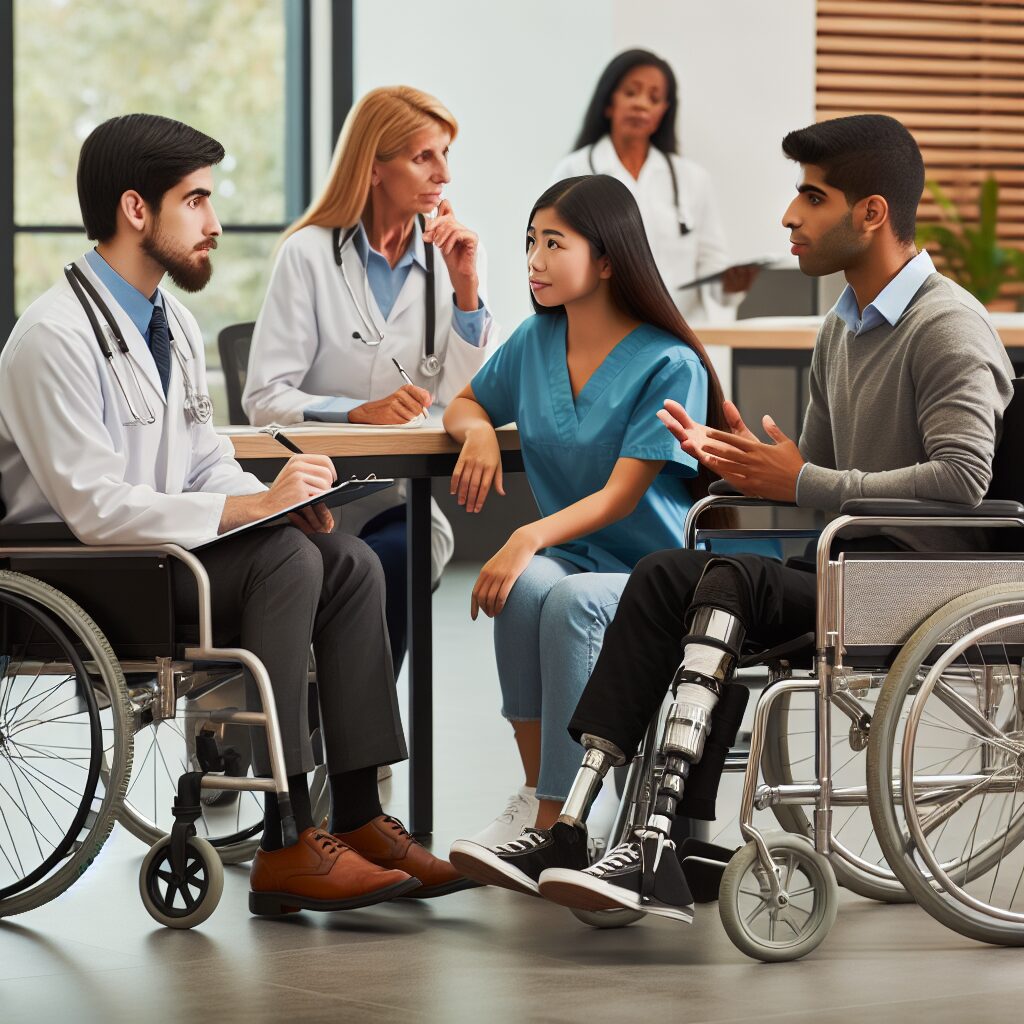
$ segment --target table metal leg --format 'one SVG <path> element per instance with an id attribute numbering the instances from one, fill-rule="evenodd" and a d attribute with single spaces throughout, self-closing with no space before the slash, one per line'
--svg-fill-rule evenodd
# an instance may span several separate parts
<path id="1" fill-rule="evenodd" d="M 409 746 L 410 750 L 410 831 L 415 835 L 426 835 L 433 831 L 433 732 L 432 709 L 432 650 L 430 478 L 409 480 L 407 503 L 408 581 Z"/>

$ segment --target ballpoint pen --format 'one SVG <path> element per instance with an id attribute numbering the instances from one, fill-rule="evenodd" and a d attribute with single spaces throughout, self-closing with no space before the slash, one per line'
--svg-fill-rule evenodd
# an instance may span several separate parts
<path id="1" fill-rule="evenodd" d="M 263 428 L 263 432 L 268 434 L 281 445 L 295 454 L 307 454 L 278 428 L 274 427 Z M 338 482 L 336 475 L 331 486 L 336 486 Z"/>
<path id="2" fill-rule="evenodd" d="M 404 368 L 399 362 L 399 361 L 392 356 L 392 362 L 393 362 L 404 381 L 411 386 L 415 387 L 414 383 Z"/>

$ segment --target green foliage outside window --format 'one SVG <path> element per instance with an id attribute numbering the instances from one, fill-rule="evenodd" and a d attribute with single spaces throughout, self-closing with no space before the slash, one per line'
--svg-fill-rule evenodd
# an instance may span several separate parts
<path id="1" fill-rule="evenodd" d="M 215 208 L 226 229 L 215 257 L 213 280 L 202 294 L 181 297 L 200 319 L 210 363 L 217 366 L 216 334 L 225 324 L 255 318 L 265 290 L 276 234 L 232 234 L 230 224 L 277 224 L 285 222 L 285 6 L 290 0 L 135 0 L 15 0 L 15 218 L 18 225 L 80 225 L 75 176 L 79 147 L 88 133 L 105 118 L 129 112 L 150 112 L 180 119 L 220 140 L 228 155 L 215 172 Z M 16 299 L 18 312 L 59 279 L 61 263 L 82 253 L 88 244 L 83 235 L 18 234 L 16 246 Z M 227 417 L 221 401 L 217 418 Z"/>

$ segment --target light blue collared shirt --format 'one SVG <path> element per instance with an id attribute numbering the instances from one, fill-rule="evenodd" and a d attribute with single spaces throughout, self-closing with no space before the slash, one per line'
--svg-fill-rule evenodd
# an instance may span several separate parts
<path id="1" fill-rule="evenodd" d="M 908 262 L 864 310 L 860 313 L 855 293 L 850 285 L 845 288 L 835 307 L 835 312 L 854 336 L 859 336 L 886 322 L 891 326 L 895 326 L 924 281 L 936 270 L 927 250 L 923 250 Z"/>
<path id="2" fill-rule="evenodd" d="M 418 221 L 414 225 L 411 241 L 394 269 L 382 254 L 371 247 L 363 225 L 359 224 L 352 241 L 356 251 L 366 271 L 368 285 L 383 317 L 387 321 L 414 263 L 426 272 L 425 245 Z M 479 348 L 488 314 L 483 302 L 479 301 L 477 311 L 464 311 L 458 307 L 452 294 L 453 315 L 452 324 L 457 334 L 469 344 Z M 363 404 L 365 400 L 342 397 L 335 397 L 313 404 L 304 410 L 304 419 L 332 422 L 347 422 L 349 411 Z"/>
<path id="3" fill-rule="evenodd" d="M 152 298 L 148 298 L 116 272 L 94 248 L 85 254 L 86 262 L 139 331 L 148 347 L 150 343 L 150 323 L 154 307 L 164 305 L 161 292 L 157 288 Z"/>

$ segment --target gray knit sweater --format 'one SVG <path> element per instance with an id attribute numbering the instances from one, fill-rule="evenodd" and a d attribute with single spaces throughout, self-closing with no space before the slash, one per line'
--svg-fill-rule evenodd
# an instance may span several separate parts
<path id="1" fill-rule="evenodd" d="M 912 498 L 975 504 L 984 497 L 990 481 L 993 456 L 1001 431 L 1003 412 L 1012 394 L 1012 366 L 983 306 L 959 285 L 935 272 L 926 279 L 894 327 L 886 323 L 855 337 L 834 310 L 825 317 L 812 356 L 809 403 L 798 447 L 807 461 L 798 483 L 797 504 L 836 514 L 844 501 L 859 497 Z M 906 529 L 897 534 L 916 549 L 945 550 L 974 546 L 962 531 Z"/>

